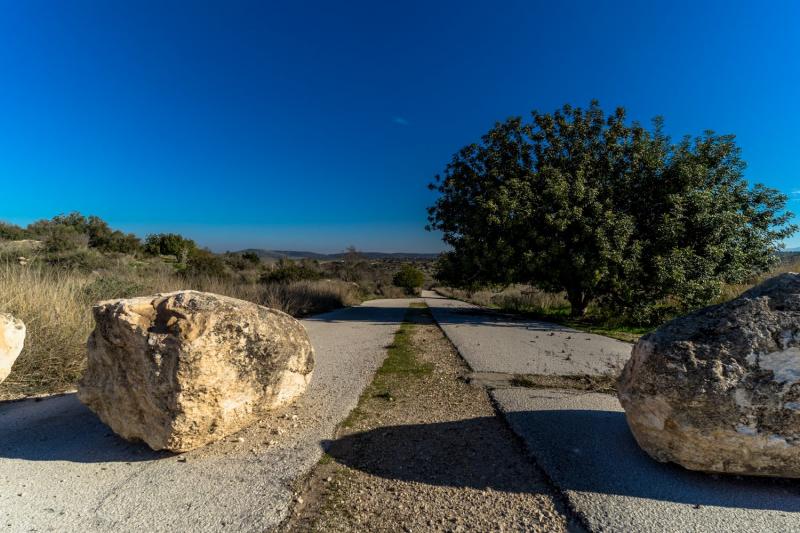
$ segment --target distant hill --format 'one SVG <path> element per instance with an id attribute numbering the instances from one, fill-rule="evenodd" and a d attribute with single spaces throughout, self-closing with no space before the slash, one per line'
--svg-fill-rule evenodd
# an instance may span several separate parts
<path id="1" fill-rule="evenodd" d="M 251 252 L 257 254 L 260 258 L 277 260 L 282 258 L 289 259 L 314 259 L 322 261 L 332 261 L 344 259 L 346 253 L 323 254 L 319 253 L 303 251 L 277 250 L 251 249 L 245 249 L 236 253 Z M 359 252 L 360 255 L 369 259 L 396 259 L 400 260 L 409 259 L 436 259 L 441 254 L 435 253 L 415 253 L 411 252 L 407 253 L 403 252 L 396 253 L 376 252 Z"/>

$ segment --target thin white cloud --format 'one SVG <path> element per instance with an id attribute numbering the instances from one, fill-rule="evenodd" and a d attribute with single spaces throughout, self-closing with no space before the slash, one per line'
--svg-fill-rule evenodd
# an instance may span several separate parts
<path id="1" fill-rule="evenodd" d="M 795 190 L 790 193 L 791 195 L 800 196 L 800 190 Z"/>
<path id="2" fill-rule="evenodd" d="M 396 116 L 397 117 L 393 117 L 392 121 L 396 124 L 403 126 L 408 126 L 409 124 L 408 120 L 402 117 Z"/>

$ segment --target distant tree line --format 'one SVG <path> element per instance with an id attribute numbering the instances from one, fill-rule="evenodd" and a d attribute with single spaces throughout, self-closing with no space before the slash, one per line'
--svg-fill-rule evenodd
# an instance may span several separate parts
<path id="1" fill-rule="evenodd" d="M 595 100 L 587 109 L 564 106 L 552 113 L 533 112 L 528 121 L 518 116 L 497 124 L 476 143 L 463 147 L 430 186 L 440 195 L 429 211 L 429 229 L 441 230 L 452 250 L 441 258 L 437 275 L 441 281 L 460 288 L 527 283 L 548 291 L 566 293 L 573 315 L 582 316 L 591 302 L 640 322 L 653 321 L 665 313 L 692 309 L 714 300 L 724 283 L 741 283 L 754 274 L 768 270 L 776 261 L 781 240 L 797 231 L 785 209 L 787 196 L 760 184 L 751 187 L 744 178 L 745 165 L 733 135 L 718 135 L 710 131 L 694 138 L 687 136 L 674 143 L 663 131 L 663 119 L 655 118 L 651 129 L 636 123 L 629 124 L 622 107 L 607 116 Z"/>

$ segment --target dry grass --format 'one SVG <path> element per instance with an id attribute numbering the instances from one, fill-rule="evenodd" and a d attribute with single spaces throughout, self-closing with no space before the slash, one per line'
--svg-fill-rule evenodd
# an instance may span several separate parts
<path id="1" fill-rule="evenodd" d="M 82 373 L 85 359 L 85 343 L 93 324 L 84 290 L 88 282 L 86 278 L 63 272 L 23 268 L 6 264 L 0 267 L 0 302 L 3 311 L 10 312 L 26 324 L 27 334 L 23 351 L 13 367 L 11 374 L 0 387 L 0 397 L 14 397 L 37 393 L 61 391 L 72 387 Z"/>
<path id="2" fill-rule="evenodd" d="M 727 301 L 737 297 L 754 286 L 761 283 L 767 279 L 783 273 L 794 272 L 800 272 L 800 256 L 793 256 L 788 259 L 784 260 L 768 273 L 764 273 L 744 284 L 735 284 L 725 285 L 722 289 L 720 296 L 716 299 L 714 303 L 719 303 Z"/>
<path id="3" fill-rule="evenodd" d="M 563 293 L 550 293 L 525 285 L 513 285 L 499 292 L 488 290 L 481 290 L 473 292 L 450 288 L 436 287 L 436 291 L 446 296 L 471 302 L 477 305 L 511 311 L 529 312 L 533 311 L 565 308 L 569 309 L 569 303 Z"/>
<path id="4" fill-rule="evenodd" d="M 295 316 L 304 316 L 359 303 L 359 291 L 356 285 L 338 280 L 320 281 L 305 281 L 276 285 L 246 283 L 239 280 L 207 277 L 186 279 L 173 274 L 168 266 L 146 265 L 138 271 L 129 265 L 109 264 L 109 270 L 102 275 L 38 267 L 24 267 L 9 262 L 0 264 L 0 311 L 12 313 L 26 324 L 27 334 L 23 351 L 13 367 L 11 375 L 0 386 L 0 399 L 63 391 L 74 388 L 84 369 L 87 337 L 94 326 L 90 308 L 94 302 L 105 299 L 147 295 L 184 289 L 193 289 L 231 296 L 281 310 Z"/>

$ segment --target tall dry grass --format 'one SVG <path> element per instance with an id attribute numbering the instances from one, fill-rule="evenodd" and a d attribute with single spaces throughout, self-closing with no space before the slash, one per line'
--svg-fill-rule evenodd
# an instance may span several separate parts
<path id="1" fill-rule="evenodd" d="M 471 302 L 477 305 L 511 311 L 520 311 L 532 312 L 568 308 L 569 304 L 564 293 L 549 293 L 527 285 L 513 285 L 500 291 L 482 290 L 470 292 L 458 289 L 442 287 L 436 287 L 435 290 L 446 296 Z"/>
<path id="2" fill-rule="evenodd" d="M 25 267 L 7 261 L 0 264 L 0 312 L 8 312 L 21 319 L 27 326 L 25 345 L 9 376 L 0 386 L 0 399 L 63 391 L 74 388 L 84 369 L 86 353 L 86 341 L 94 325 L 90 308 L 98 300 L 147 295 L 184 289 L 200 290 L 230 296 L 278 309 L 298 317 L 360 303 L 358 286 L 338 280 L 303 281 L 286 284 L 266 285 L 212 277 L 182 278 L 165 269 L 157 268 L 140 271 L 109 265 L 110 270 L 101 275 L 41 267 Z"/>
<path id="3" fill-rule="evenodd" d="M 0 387 L 0 397 L 14 397 L 43 392 L 54 392 L 70 388 L 82 374 L 85 358 L 85 342 L 93 326 L 93 322 L 84 290 L 89 281 L 86 277 L 55 270 L 32 269 L 6 264 L 0 266 L 0 311 L 9 312 L 23 321 L 28 329 L 23 350 L 13 367 L 10 375 Z"/>
<path id="4" fill-rule="evenodd" d="M 796 273 L 800 272 L 800 256 L 792 256 L 782 261 L 774 268 L 768 272 L 759 275 L 746 283 L 740 284 L 727 284 L 723 286 L 719 296 L 713 303 L 721 303 L 736 298 L 744 292 L 770 278 L 778 275 L 784 273 L 792 272 Z"/>

